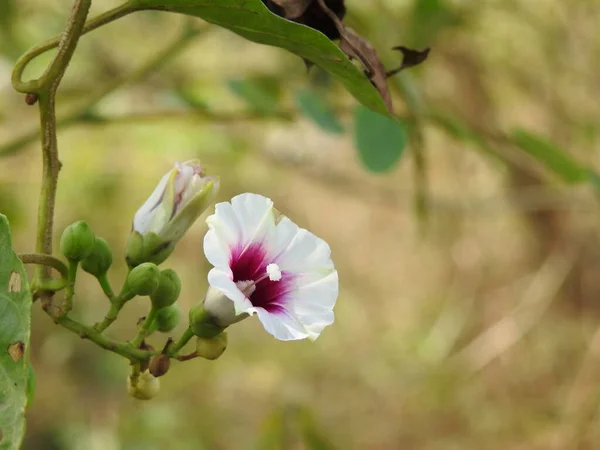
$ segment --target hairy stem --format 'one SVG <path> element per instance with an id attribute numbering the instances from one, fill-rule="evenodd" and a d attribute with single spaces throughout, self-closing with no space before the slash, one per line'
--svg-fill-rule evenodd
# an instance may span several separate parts
<path id="1" fill-rule="evenodd" d="M 50 255 L 42 254 L 37 254 L 19 254 L 18 256 L 24 264 L 33 264 L 47 266 L 53 268 L 59 272 L 63 278 L 67 278 L 68 274 L 68 270 L 67 265 L 60 260 Z"/>
<path id="2" fill-rule="evenodd" d="M 79 265 L 78 261 L 69 260 L 68 270 L 67 283 L 62 309 L 62 314 L 66 315 L 70 312 L 73 306 L 73 300 L 77 270 Z"/>
<path id="3" fill-rule="evenodd" d="M 149 312 L 141 326 L 137 334 L 131 343 L 134 347 L 139 347 L 142 342 L 149 334 L 152 324 L 156 318 L 157 309 L 152 306 Z"/>

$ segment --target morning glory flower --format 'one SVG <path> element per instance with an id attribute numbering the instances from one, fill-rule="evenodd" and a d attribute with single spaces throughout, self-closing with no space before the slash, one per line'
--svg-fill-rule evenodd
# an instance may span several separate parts
<path id="1" fill-rule="evenodd" d="M 188 161 L 181 163 L 176 163 L 174 168 L 162 177 L 154 191 L 134 216 L 132 230 L 127 250 L 127 259 L 130 266 L 138 265 L 143 262 L 151 262 L 158 264 L 166 259 L 176 244 L 195 221 L 213 201 L 220 185 L 218 177 L 206 176 L 199 161 Z"/>
<path id="2" fill-rule="evenodd" d="M 334 319 L 333 309 L 338 295 L 338 275 L 330 256 L 330 249 L 327 243 L 308 231 L 299 227 L 290 220 L 276 211 L 271 200 L 260 195 L 247 193 L 234 197 L 231 201 L 217 204 L 213 215 L 206 219 L 209 229 L 204 239 L 204 252 L 209 262 L 214 266 L 208 274 L 209 290 L 204 302 L 204 309 L 213 316 L 217 325 L 225 327 L 247 316 L 256 314 L 266 330 L 279 340 L 316 339 L 325 327 L 333 323 Z"/>

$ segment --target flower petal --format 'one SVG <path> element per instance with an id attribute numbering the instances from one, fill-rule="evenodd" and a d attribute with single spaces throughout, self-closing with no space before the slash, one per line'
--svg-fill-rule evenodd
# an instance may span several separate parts
<path id="1" fill-rule="evenodd" d="M 292 230 L 291 226 L 282 220 L 276 230 L 278 238 L 277 242 L 284 243 L 289 242 L 285 249 L 281 249 L 280 253 L 275 257 L 274 261 L 278 264 L 282 271 L 301 272 L 305 272 L 311 270 L 316 270 L 333 269 L 334 267 L 331 257 L 331 251 L 329 245 L 324 241 L 305 229 L 299 228 L 290 240 L 290 234 Z M 285 225 L 279 229 L 282 223 Z"/>
<path id="2" fill-rule="evenodd" d="M 274 229 L 274 223 L 273 202 L 269 198 L 256 194 L 246 193 L 234 197 L 231 201 L 231 205 L 241 227 L 240 227 L 242 242 L 244 248 L 255 242 L 263 242 L 267 236 L 273 233 Z"/>
<path id="3" fill-rule="evenodd" d="M 151 222 L 156 222 L 155 217 L 152 212 L 160 203 L 164 195 L 167 184 L 171 176 L 172 170 L 162 177 L 157 186 L 149 197 L 139 209 L 136 213 L 133 220 L 133 229 L 139 233 L 144 234 L 156 230 L 151 230 L 151 225 L 155 225 Z M 168 219 L 165 214 L 164 220 L 165 224 Z"/>
<path id="4" fill-rule="evenodd" d="M 284 309 L 281 309 L 276 312 L 268 312 L 264 308 L 253 308 L 266 331 L 273 335 L 277 339 L 285 341 L 290 340 L 297 340 L 304 339 L 310 335 L 299 322 L 289 312 Z"/>
<path id="5" fill-rule="evenodd" d="M 231 274 L 217 268 L 212 268 L 208 274 L 208 281 L 211 287 L 218 289 L 228 298 L 233 302 L 236 314 L 237 315 L 244 313 L 250 313 L 249 310 L 253 309 L 253 305 L 237 287 L 231 278 Z"/>

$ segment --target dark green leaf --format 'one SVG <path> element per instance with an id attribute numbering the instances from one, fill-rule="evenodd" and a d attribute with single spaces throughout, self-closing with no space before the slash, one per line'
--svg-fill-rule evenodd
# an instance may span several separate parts
<path id="1" fill-rule="evenodd" d="M 16 450 L 20 448 L 25 428 L 25 409 L 27 402 L 28 382 L 30 369 L 28 360 L 30 331 L 30 313 L 32 300 L 28 285 L 26 273 L 21 262 L 12 249 L 10 230 L 8 222 L 5 216 L 0 214 L 0 437 L 0 450 Z"/>
<path id="2" fill-rule="evenodd" d="M 407 140 L 405 130 L 401 123 L 386 116 L 381 115 L 365 108 L 359 107 L 356 112 L 355 119 L 355 141 L 359 154 L 360 159 L 367 169 L 376 172 L 383 172 L 392 168 L 398 161 L 402 155 Z"/>
<path id="3" fill-rule="evenodd" d="M 513 140 L 515 144 L 555 173 L 565 181 L 569 183 L 575 183 L 589 180 L 589 171 L 578 163 L 575 159 L 564 150 L 544 138 L 534 135 L 522 130 L 518 130 L 513 133 Z"/>
<path id="4" fill-rule="evenodd" d="M 284 19 L 270 12 L 260 0 L 132 0 L 134 7 L 140 10 L 147 9 L 157 9 L 197 16 L 209 22 L 226 28 L 254 42 L 283 48 L 318 65 L 332 74 L 357 100 L 370 109 L 385 115 L 389 114 L 385 104 L 378 92 L 361 70 L 351 63 L 347 56 L 328 37 L 313 29 Z"/>
<path id="5" fill-rule="evenodd" d="M 325 131 L 337 134 L 340 134 L 344 132 L 344 128 L 338 120 L 331 109 L 328 106 L 323 99 L 312 91 L 304 88 L 296 93 L 296 100 L 301 111 L 321 128 Z"/>

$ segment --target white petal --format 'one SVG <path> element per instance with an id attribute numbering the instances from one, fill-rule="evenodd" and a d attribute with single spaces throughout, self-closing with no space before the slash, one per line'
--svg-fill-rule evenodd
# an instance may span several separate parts
<path id="1" fill-rule="evenodd" d="M 233 301 L 236 314 L 237 315 L 244 313 L 250 313 L 249 310 L 253 309 L 253 305 L 237 287 L 233 281 L 231 271 L 227 272 L 217 268 L 212 268 L 208 274 L 208 281 L 211 286 L 219 290 L 232 301 Z"/>
<path id="2" fill-rule="evenodd" d="M 297 340 L 306 338 L 309 334 L 304 328 L 291 314 L 284 312 L 270 313 L 262 308 L 254 308 L 254 310 L 257 314 L 266 331 L 273 335 L 277 339 L 285 341 L 290 340 Z"/>
<path id="3" fill-rule="evenodd" d="M 273 203 L 269 198 L 256 194 L 246 193 L 234 197 L 231 202 L 232 207 L 241 226 L 242 240 L 245 249 L 249 244 L 256 242 L 264 242 L 268 237 L 274 233 L 274 222 Z"/>
<path id="4" fill-rule="evenodd" d="M 216 228 L 210 228 L 207 232 L 204 238 L 203 247 L 205 255 L 210 264 L 217 268 L 224 270 L 229 269 L 231 251 L 225 239 L 220 239 Z"/>
<path id="5" fill-rule="evenodd" d="M 298 227 L 297 232 L 290 241 L 287 247 L 276 257 L 274 262 L 278 264 L 282 271 L 299 272 L 306 272 L 310 270 L 314 270 L 333 269 L 334 267 L 331 257 L 331 251 L 329 245 L 323 240 L 306 230 Z"/>
<path id="6" fill-rule="evenodd" d="M 133 229 L 142 234 L 152 231 L 157 231 L 149 227 L 155 228 L 157 224 L 151 222 L 156 221 L 155 214 L 151 213 L 159 204 L 164 194 L 166 186 L 171 176 L 172 170 L 162 177 L 157 186 L 149 197 L 136 213 L 133 220 Z M 165 216 L 164 220 L 165 224 L 168 219 Z"/>
<path id="7" fill-rule="evenodd" d="M 339 287 L 338 272 L 334 271 L 324 276 L 313 273 L 308 276 L 301 276 L 297 282 L 297 288 L 290 295 L 289 303 L 286 306 L 290 311 L 304 327 L 312 340 L 316 339 L 324 328 L 333 323 L 334 319 L 333 309 L 338 296 Z M 310 279 L 314 280 L 307 283 Z"/>

